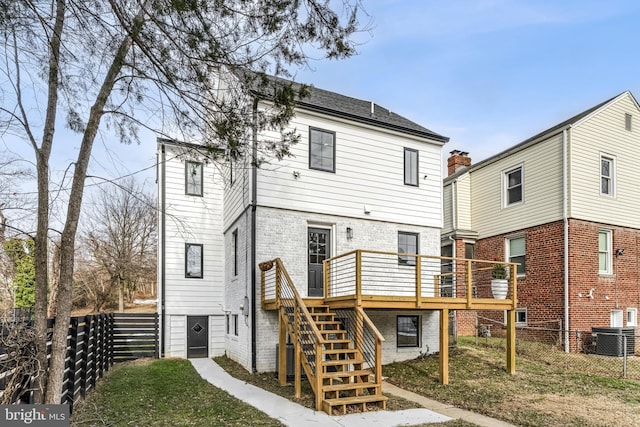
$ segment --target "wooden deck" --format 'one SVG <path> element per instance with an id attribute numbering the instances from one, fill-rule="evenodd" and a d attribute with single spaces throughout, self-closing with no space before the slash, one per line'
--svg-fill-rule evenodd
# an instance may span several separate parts
<path id="1" fill-rule="evenodd" d="M 285 384 L 286 334 L 290 335 L 295 345 L 296 393 L 299 394 L 301 367 L 307 376 L 316 395 L 316 408 L 331 413 L 338 406 L 343 413 L 349 405 L 357 405 L 365 411 L 368 403 L 375 403 L 384 408 L 385 400 L 381 394 L 382 354 L 381 346 L 384 339 L 365 313 L 364 309 L 423 310 L 439 310 L 440 326 L 439 335 L 440 383 L 448 384 L 449 310 L 498 310 L 507 312 L 507 345 L 506 368 L 509 373 L 515 373 L 515 310 L 517 306 L 517 264 L 483 260 L 454 258 L 373 251 L 355 250 L 324 261 L 324 298 L 302 298 L 280 259 L 260 263 L 262 289 L 261 293 L 262 309 L 279 311 L 280 382 Z M 492 289 L 492 271 L 497 264 L 504 264 L 509 274 L 507 294 L 497 297 L 500 291 Z M 346 383 L 349 391 L 341 390 L 340 396 L 333 389 L 332 375 L 348 376 Z M 352 359 L 336 359 L 333 353 L 336 349 L 330 337 L 341 342 L 340 351 L 355 351 Z M 350 329 L 341 330 L 327 329 L 325 323 L 337 326 L 335 319 L 350 316 Z M 326 366 L 339 366 L 339 374 L 333 374 L 326 370 Z M 331 320 L 319 320 L 315 312 L 331 316 Z M 361 360 L 361 355 L 372 355 L 370 360 Z"/>

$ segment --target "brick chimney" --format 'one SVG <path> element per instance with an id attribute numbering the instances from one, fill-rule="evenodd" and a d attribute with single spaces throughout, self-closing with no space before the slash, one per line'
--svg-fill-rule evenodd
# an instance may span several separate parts
<path id="1" fill-rule="evenodd" d="M 471 159 L 468 155 L 468 152 L 463 152 L 458 150 L 454 150 L 450 152 L 450 156 L 447 163 L 448 169 L 448 176 L 449 176 L 456 172 L 459 168 L 464 167 L 469 167 L 471 164 Z"/>

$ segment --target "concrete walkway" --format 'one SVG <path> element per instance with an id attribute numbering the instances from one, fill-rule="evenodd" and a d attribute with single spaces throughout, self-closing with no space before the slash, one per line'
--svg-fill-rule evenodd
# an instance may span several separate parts
<path id="1" fill-rule="evenodd" d="M 382 384 L 384 392 L 396 395 L 423 405 L 425 409 L 413 409 L 398 411 L 377 411 L 351 414 L 342 416 L 330 416 L 323 412 L 314 410 L 304 407 L 289 400 L 232 377 L 211 359 L 206 358 L 189 359 L 197 372 L 206 380 L 215 386 L 226 391 L 235 397 L 251 405 L 284 424 L 291 427 L 308 426 L 334 427 L 409 426 L 426 423 L 444 422 L 456 418 L 462 418 L 481 426 L 510 426 L 508 424 L 486 417 L 439 403 L 386 383 Z"/>
<path id="2" fill-rule="evenodd" d="M 451 418 L 426 409 L 414 409 L 399 411 L 379 411 L 359 413 L 342 416 L 330 416 L 324 412 L 314 410 L 304 407 L 289 400 L 232 377 L 211 359 L 203 358 L 189 360 L 203 378 L 217 387 L 226 391 L 235 397 L 255 407 L 268 415 L 288 426 L 295 427 L 306 426 L 334 427 L 404 426 L 449 421 Z"/>

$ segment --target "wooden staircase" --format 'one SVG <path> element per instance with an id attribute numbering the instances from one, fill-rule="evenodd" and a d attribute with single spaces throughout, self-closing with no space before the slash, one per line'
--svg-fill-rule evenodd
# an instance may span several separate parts
<path id="1" fill-rule="evenodd" d="M 331 311 L 328 306 L 309 307 L 309 313 L 324 341 L 321 350 L 321 366 L 318 372 L 321 377 L 321 382 L 322 410 L 331 415 L 345 414 L 349 412 L 361 412 L 376 408 L 385 409 L 387 398 L 382 395 L 381 382 L 375 380 L 374 372 L 370 369 L 361 352 L 355 346 L 353 340 L 348 338 L 348 331 L 344 329 L 343 323 L 336 317 L 336 313 Z"/>
<path id="2" fill-rule="evenodd" d="M 332 312 L 330 305 L 317 305 L 317 300 L 308 305 L 301 297 L 279 258 L 260 264 L 261 278 L 263 285 L 263 305 L 266 298 L 264 284 L 268 282 L 272 284 L 275 307 L 279 312 L 279 333 L 278 376 L 280 385 L 285 385 L 287 381 L 286 365 L 287 352 L 285 351 L 288 334 L 294 347 L 295 395 L 301 397 L 301 379 L 303 370 L 315 394 L 316 410 L 322 410 L 331 415 L 345 414 L 349 412 L 364 411 L 376 408 L 385 409 L 387 399 L 382 393 L 382 344 L 385 340 L 361 307 L 342 308 Z"/>

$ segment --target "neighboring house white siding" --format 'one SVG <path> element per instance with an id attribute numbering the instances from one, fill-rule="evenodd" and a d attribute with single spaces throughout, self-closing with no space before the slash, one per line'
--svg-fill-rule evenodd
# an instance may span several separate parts
<path id="1" fill-rule="evenodd" d="M 562 133 L 516 152 L 504 158 L 500 158 L 474 170 L 471 176 L 471 203 L 473 214 L 471 229 L 479 231 L 479 238 L 487 237 L 554 221 L 562 218 Z M 505 207 L 505 192 L 503 178 L 504 172 L 518 166 L 522 166 L 523 178 L 523 202 Z"/>
<path id="2" fill-rule="evenodd" d="M 373 129 L 369 126 L 341 121 L 330 117 L 323 117 L 301 111 L 291 124 L 302 137 L 300 142 L 292 147 L 293 157 L 261 167 L 258 178 L 258 201 L 259 205 L 309 212 L 314 212 L 383 221 L 396 222 L 441 228 L 441 145 L 384 130 Z M 335 173 L 309 168 L 309 127 L 335 132 Z M 419 166 L 418 186 L 404 185 L 404 148 L 418 150 Z M 365 213 L 364 205 L 370 209 L 370 213 Z M 299 172 L 299 178 L 294 177 L 294 172 Z"/>
<path id="3" fill-rule="evenodd" d="M 469 174 L 465 173 L 457 178 L 455 184 L 455 194 L 456 192 L 455 207 L 456 219 L 455 224 L 457 229 L 468 230 L 472 230 L 472 217 L 471 212 L 472 208 L 471 201 L 471 179 Z"/>
<path id="4" fill-rule="evenodd" d="M 640 178 L 637 153 L 640 146 L 640 111 L 629 93 L 572 128 L 570 133 L 571 173 L 571 194 L 570 215 L 575 218 L 609 224 L 636 228 L 640 228 L 640 200 L 637 189 Z M 615 167 L 613 180 L 614 192 L 612 196 L 600 194 L 600 164 L 601 154 L 614 159 Z M 625 113 L 632 116 L 632 130 L 625 130 Z"/>
<path id="5" fill-rule="evenodd" d="M 447 182 L 443 187 L 443 226 L 442 233 L 445 234 L 451 232 L 455 229 L 454 222 L 454 215 L 453 202 L 454 204 L 453 191 L 454 186 L 453 182 Z"/>

